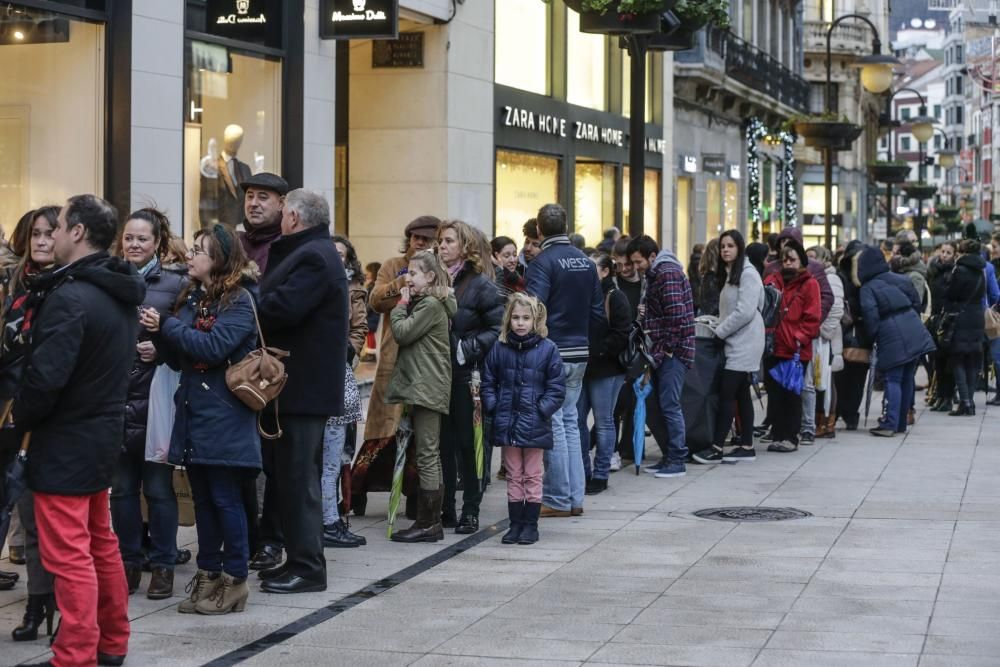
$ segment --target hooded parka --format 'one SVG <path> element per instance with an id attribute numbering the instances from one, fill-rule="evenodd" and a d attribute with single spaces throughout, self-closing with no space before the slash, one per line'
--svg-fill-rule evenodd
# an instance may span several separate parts
<path id="1" fill-rule="evenodd" d="M 821 320 L 821 310 L 819 285 L 807 269 L 801 269 L 793 279 L 786 283 L 783 273 L 779 271 L 766 277 L 763 283 L 773 285 L 782 292 L 780 321 L 775 329 L 775 344 L 773 356 L 780 359 L 792 359 L 797 351 L 801 362 L 806 363 L 812 359 L 813 349 L 812 341 L 819 335 Z"/>
<path id="2" fill-rule="evenodd" d="M 386 402 L 421 406 L 442 414 L 448 414 L 450 405 L 451 379 L 451 351 L 449 341 L 449 323 L 457 309 L 456 301 L 448 288 L 432 287 L 427 295 L 415 298 L 409 305 L 398 304 L 389 315 L 394 339 L 400 348 L 387 389 Z"/>
<path id="3" fill-rule="evenodd" d="M 957 313 L 953 341 L 947 352 L 953 354 L 981 354 L 985 334 L 984 309 L 982 303 L 986 288 L 986 278 L 984 273 L 986 261 L 979 254 L 966 254 L 959 257 L 956 261 L 953 273 L 945 295 L 946 302 L 944 308 L 946 312 Z"/>

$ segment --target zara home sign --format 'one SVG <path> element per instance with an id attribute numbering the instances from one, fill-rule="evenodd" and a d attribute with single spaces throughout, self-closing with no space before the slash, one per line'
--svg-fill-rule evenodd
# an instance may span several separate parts
<path id="1" fill-rule="evenodd" d="M 398 35 L 399 0 L 320 0 L 320 38 L 325 39 L 396 39 Z"/>

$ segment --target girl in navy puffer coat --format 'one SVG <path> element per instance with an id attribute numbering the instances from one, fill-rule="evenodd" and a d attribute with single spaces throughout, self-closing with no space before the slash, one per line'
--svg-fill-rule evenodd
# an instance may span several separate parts
<path id="1" fill-rule="evenodd" d="M 543 452 L 553 448 L 552 417 L 562 406 L 565 396 L 565 387 L 563 366 L 557 346 L 547 338 L 545 306 L 535 298 L 523 293 L 516 293 L 511 296 L 505 311 L 499 341 L 490 351 L 486 359 L 481 392 L 486 412 L 493 415 L 492 441 L 494 445 L 503 447 L 503 461 L 507 470 L 507 486 L 510 529 L 501 540 L 506 544 L 532 544 L 538 540 L 538 522 L 542 498 Z"/>

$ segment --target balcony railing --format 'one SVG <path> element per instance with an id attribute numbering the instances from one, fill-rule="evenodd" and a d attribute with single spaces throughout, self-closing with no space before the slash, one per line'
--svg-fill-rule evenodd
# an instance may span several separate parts
<path id="1" fill-rule="evenodd" d="M 808 110 L 810 87 L 806 80 L 790 70 L 766 52 L 732 34 L 710 29 L 709 33 L 720 33 L 724 35 L 725 45 L 725 67 L 727 75 L 752 88 L 764 92 L 773 98 L 790 107 L 803 112 Z M 712 36 L 707 40 L 712 43 Z"/>
<path id="2" fill-rule="evenodd" d="M 834 29 L 831 36 L 831 52 L 836 53 L 860 53 L 870 49 L 872 36 L 868 27 L 863 24 L 842 22 Z M 830 23 L 819 21 L 804 21 L 804 50 L 809 53 L 825 53 L 827 33 Z"/>

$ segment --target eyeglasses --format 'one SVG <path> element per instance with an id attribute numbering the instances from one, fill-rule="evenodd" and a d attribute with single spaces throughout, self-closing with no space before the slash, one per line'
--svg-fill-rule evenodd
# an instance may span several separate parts
<path id="1" fill-rule="evenodd" d="M 187 255 L 188 258 L 192 258 L 196 257 L 200 255 L 207 255 L 208 252 L 196 246 L 188 250 Z"/>

